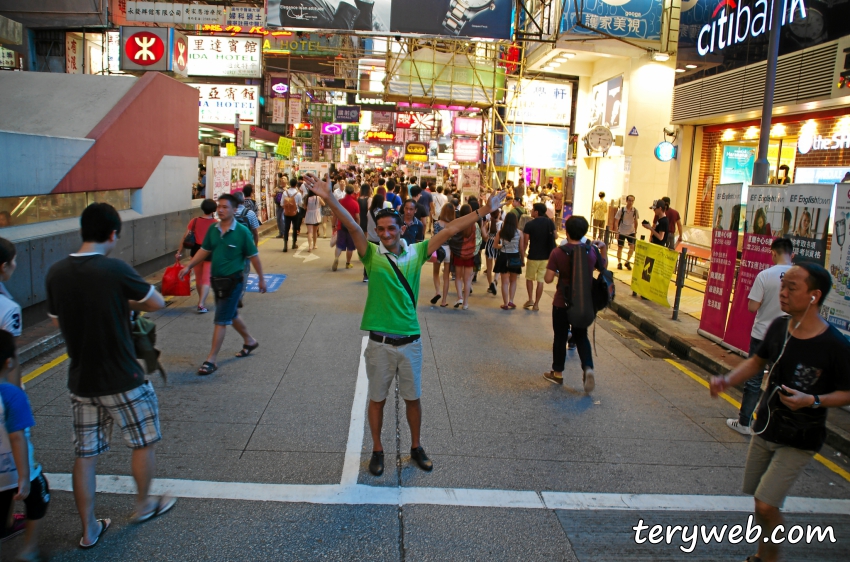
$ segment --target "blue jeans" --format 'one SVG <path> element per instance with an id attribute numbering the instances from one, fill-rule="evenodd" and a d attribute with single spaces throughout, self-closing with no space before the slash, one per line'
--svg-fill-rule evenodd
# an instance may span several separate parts
<path id="1" fill-rule="evenodd" d="M 749 426 L 751 416 L 758 403 L 763 377 L 763 373 L 760 372 L 749 379 L 745 384 L 739 414 L 739 424 L 745 426 Z M 748 357 L 753 357 L 757 352 L 763 341 L 751 337 Z"/>
<path id="2" fill-rule="evenodd" d="M 233 321 L 238 315 L 238 304 L 242 296 L 246 283 L 244 278 L 241 282 L 236 284 L 233 289 L 229 297 L 222 299 L 216 298 L 215 301 L 216 306 L 214 318 L 214 324 L 227 326 L 232 325 Z"/>

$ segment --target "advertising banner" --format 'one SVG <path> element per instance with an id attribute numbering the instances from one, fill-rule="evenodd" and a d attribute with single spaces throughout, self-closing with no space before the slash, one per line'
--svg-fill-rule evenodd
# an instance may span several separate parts
<path id="1" fill-rule="evenodd" d="M 299 175 L 305 175 L 309 173 L 320 179 L 325 179 L 329 172 L 329 162 L 302 162 L 299 166 Z"/>
<path id="2" fill-rule="evenodd" d="M 679 254 L 663 246 L 643 241 L 638 239 L 635 257 L 635 263 L 632 273 L 631 290 L 641 296 L 665 307 L 669 308 L 668 296 L 669 286 L 674 273 Z"/>
<path id="3" fill-rule="evenodd" d="M 829 270 L 832 276 L 833 286 L 832 290 L 827 297 L 821 311 L 822 316 L 831 324 L 837 328 L 846 336 L 850 337 L 850 251 L 845 247 L 847 240 L 848 228 L 850 220 L 850 184 L 837 184 L 835 194 L 835 218 L 831 248 Z"/>
<path id="4" fill-rule="evenodd" d="M 453 131 L 453 135 L 470 136 L 480 136 L 483 131 L 483 122 L 481 118 L 459 117 L 454 118 Z"/>
<path id="5" fill-rule="evenodd" d="M 757 186 L 748 188 L 742 256 L 737 278 L 735 283 L 734 296 L 722 345 L 745 353 L 749 348 L 750 335 L 756 314 L 749 312 L 748 305 L 750 291 L 759 272 L 773 265 L 770 246 L 774 238 L 788 234 L 790 211 L 785 207 L 789 189 L 783 187 L 769 187 Z M 718 218 L 715 210 L 715 224 L 724 222 L 723 218 Z"/>
<path id="6" fill-rule="evenodd" d="M 566 2 L 561 31 L 584 35 L 593 35 L 595 30 L 621 38 L 657 40 L 661 38 L 662 15 L 664 3 L 659 0 L 585 0 L 577 5 L 581 7 L 581 12 L 576 12 L 576 3 L 571 1 Z M 591 29 L 576 26 L 579 16 L 582 24 Z M 683 2 L 682 10 L 685 4 L 691 2 Z"/>
<path id="7" fill-rule="evenodd" d="M 217 199 L 222 193 L 229 193 L 240 190 L 248 183 L 252 183 L 253 160 L 249 158 L 231 157 L 207 157 L 207 163 L 208 177 L 212 171 L 212 193 L 207 195 L 213 199 Z"/>
<path id="8" fill-rule="evenodd" d="M 127 0 L 126 5 L 126 20 L 134 22 L 159 23 L 189 25 L 218 24 L 224 25 L 227 20 L 227 9 L 237 9 L 220 6 L 193 4 L 185 2 L 180 3 Z"/>
<path id="9" fill-rule="evenodd" d="M 199 90 L 199 123 L 233 124 L 238 113 L 241 123 L 254 125 L 258 124 L 259 108 L 259 86 L 246 85 L 210 84 L 187 84 Z"/>
<path id="10" fill-rule="evenodd" d="M 404 160 L 407 162 L 427 162 L 428 158 L 428 147 L 426 143 L 420 142 L 408 142 L 405 147 L 405 151 Z"/>
<path id="11" fill-rule="evenodd" d="M 396 129 L 434 130 L 435 124 L 435 115 L 432 113 L 424 113 L 416 112 L 412 113 L 400 112 L 396 114 Z"/>
<path id="12" fill-rule="evenodd" d="M 570 124 L 572 101 L 572 86 L 568 83 L 562 83 L 525 79 L 521 81 L 509 80 L 507 94 L 507 122 L 566 126 Z"/>
<path id="13" fill-rule="evenodd" d="M 827 236 L 834 189 L 834 185 L 818 184 L 790 184 L 788 188 L 787 207 L 790 211 L 791 219 L 789 236 L 794 246 L 794 263 L 810 262 L 825 266 Z"/>
<path id="14" fill-rule="evenodd" d="M 481 142 L 477 139 L 454 138 L 453 141 L 453 153 L 452 160 L 461 163 L 477 163 L 480 159 Z"/>
<path id="15" fill-rule="evenodd" d="M 506 133 L 504 137 L 503 156 L 504 165 L 513 166 L 523 166 L 542 169 L 550 168 L 555 169 L 562 169 L 566 168 L 568 145 L 569 129 L 538 126 L 509 125 L 505 127 Z"/>
<path id="16" fill-rule="evenodd" d="M 346 105 L 335 106 L 335 114 L 334 123 L 359 123 L 360 119 L 360 106 L 354 105 L 350 106 Z"/>
<path id="17" fill-rule="evenodd" d="M 313 29 L 403 33 L 500 39 L 510 39 L 513 2 L 509 0 L 377 0 L 373 2 L 337 2 L 325 0 L 266 0 L 266 21 L 269 28 L 281 27 L 299 29 Z"/>
<path id="18" fill-rule="evenodd" d="M 464 198 L 467 198 L 471 196 L 480 197 L 480 174 L 478 169 L 461 169 L 459 172 L 459 176 L 461 191 Z"/>
<path id="19" fill-rule="evenodd" d="M 622 102 L 623 76 L 617 76 L 594 86 L 592 90 L 592 105 L 588 128 L 602 125 L 614 129 L 620 129 L 625 121 Z"/>
<path id="20" fill-rule="evenodd" d="M 189 36 L 189 54 L 188 75 L 193 76 L 210 76 L 257 78 L 262 77 L 262 56 L 260 39 L 250 38 L 209 36 Z"/>
<path id="21" fill-rule="evenodd" d="M 706 285 L 699 329 L 700 333 L 712 339 L 721 340 L 724 336 L 737 259 L 738 221 L 734 218 L 740 216 L 743 183 L 717 185 L 715 192 L 715 216 L 728 217 L 728 221 L 716 221 L 712 233 L 712 240 L 709 276 Z"/>
<path id="22" fill-rule="evenodd" d="M 285 137 L 280 137 L 276 148 L 275 152 L 285 158 L 290 158 L 291 150 L 293 146 L 293 140 Z"/>
<path id="23" fill-rule="evenodd" d="M 752 181 L 753 168 L 757 153 L 757 146 L 745 146 L 725 145 L 723 148 L 720 182 L 725 183 L 741 182 L 747 185 Z"/>

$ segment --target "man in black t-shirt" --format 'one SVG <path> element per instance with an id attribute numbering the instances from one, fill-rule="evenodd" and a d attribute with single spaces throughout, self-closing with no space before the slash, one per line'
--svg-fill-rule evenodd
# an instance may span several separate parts
<path id="1" fill-rule="evenodd" d="M 811 263 L 801 263 L 788 270 L 782 280 L 779 298 L 782 311 L 790 315 L 778 318 L 771 324 L 757 353 L 723 377 L 711 377 L 711 396 L 715 397 L 729 387 L 741 384 L 764 370 L 767 364 L 773 364 L 751 425 L 752 436 L 744 471 L 743 493 L 754 496 L 756 520 L 762 527 L 764 537 L 770 537 L 775 527 L 783 523 L 780 511 L 789 490 L 824 442 L 826 435 L 826 408 L 850 405 L 850 344 L 837 329 L 825 322 L 818 312 L 832 286 L 831 276 L 823 267 Z M 759 542 L 757 558 L 765 562 L 776 560 L 778 556 L 777 544 Z"/>
<path id="2" fill-rule="evenodd" d="M 544 287 L 544 279 L 551 251 L 556 247 L 555 240 L 555 226 L 551 219 L 546 215 L 546 206 L 542 203 L 534 203 L 531 213 L 532 220 L 528 221 L 523 229 L 520 253 L 523 257 L 528 248 L 526 274 L 526 284 L 528 299 L 523 308 L 538 311 Z M 534 293 L 534 286 L 537 282 L 536 293 Z"/>
<path id="3" fill-rule="evenodd" d="M 647 221 L 642 222 L 643 226 L 651 232 L 650 242 L 654 244 L 666 246 L 669 233 L 669 225 L 667 217 L 665 216 L 664 203 L 660 200 L 655 200 L 650 208 L 654 212 L 655 220 L 655 226 L 652 225 Z"/>
<path id="4" fill-rule="evenodd" d="M 83 526 L 80 547 L 93 547 L 111 523 L 111 519 L 96 519 L 94 510 L 95 498 L 95 473 L 97 456 L 109 450 L 111 430 L 115 424 L 119 427 L 126 443 L 132 450 L 132 467 L 138 490 L 133 521 L 141 522 L 168 511 L 177 500 L 167 496 L 156 498 L 148 494 L 155 465 L 154 444 L 161 440 L 157 397 L 136 358 L 130 324 L 130 311 L 156 311 L 165 307 L 164 298 L 129 265 L 120 260 L 106 257 L 115 248 L 121 229 L 121 219 L 116 210 L 108 203 L 94 203 L 85 209 L 81 217 L 83 243 L 79 251 L 56 263 L 51 267 L 46 278 L 48 313 L 63 334 L 70 359 L 68 383 L 73 415 L 75 452 L 76 456 L 73 472 L 74 495 Z"/>

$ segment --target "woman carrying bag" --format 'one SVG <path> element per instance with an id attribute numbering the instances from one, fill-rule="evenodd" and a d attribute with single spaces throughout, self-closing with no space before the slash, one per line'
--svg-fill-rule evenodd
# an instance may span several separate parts
<path id="1" fill-rule="evenodd" d="M 501 308 L 505 310 L 517 308 L 513 301 L 517 288 L 517 278 L 522 272 L 523 261 L 520 251 L 520 243 L 521 233 L 518 228 L 517 217 L 516 213 L 507 213 L 501 228 L 497 234 L 494 246 L 499 251 L 495 265 L 494 272 L 501 275 L 503 304 Z"/>
<path id="2" fill-rule="evenodd" d="M 203 216 L 192 219 L 189 224 L 183 239 L 182 247 L 190 250 L 190 256 L 194 257 L 201 245 L 209 228 L 217 222 L 214 216 L 217 206 L 216 202 L 211 199 L 205 199 L 200 206 Z M 197 312 L 201 314 L 208 312 L 205 303 L 210 291 L 210 273 L 211 257 L 194 268 L 196 288 L 199 298 Z M 178 250 L 176 257 L 179 261 L 182 256 L 182 250 Z"/>

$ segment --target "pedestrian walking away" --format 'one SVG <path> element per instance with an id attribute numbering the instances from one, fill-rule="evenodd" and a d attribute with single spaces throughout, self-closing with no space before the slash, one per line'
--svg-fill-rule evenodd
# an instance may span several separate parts
<path id="1" fill-rule="evenodd" d="M 593 239 L 602 239 L 602 236 L 606 228 L 606 224 L 608 216 L 608 205 L 605 200 L 606 192 L 598 192 L 598 200 L 593 203 L 592 209 L 593 231 Z"/>
<path id="2" fill-rule="evenodd" d="M 82 244 L 79 251 L 56 263 L 49 270 L 46 280 L 48 314 L 63 335 L 70 360 L 68 375 L 74 434 L 75 461 L 73 469 L 73 493 L 83 530 L 79 544 L 83 549 L 95 546 L 111 524 L 110 518 L 97 518 L 95 514 L 96 462 L 98 456 L 108 451 L 113 426 L 117 425 L 128 447 L 132 449 L 131 466 L 137 489 L 133 522 L 142 522 L 161 515 L 173 508 L 176 500 L 168 496 L 152 497 L 149 492 L 155 469 L 154 444 L 161 440 L 158 403 L 155 391 L 136 358 L 129 321 L 131 310 L 151 312 L 165 308 L 164 298 L 130 266 L 121 260 L 107 257 L 116 247 L 122 224 L 118 212 L 108 203 L 93 203 L 84 210 L 81 217 Z"/>
<path id="3" fill-rule="evenodd" d="M 469 296 L 471 292 L 471 283 L 474 272 L 474 258 L 480 246 L 481 240 L 480 228 L 477 220 L 450 238 L 451 262 L 455 270 L 455 282 L 458 300 L 454 306 L 455 310 L 462 306 L 464 311 L 469 308 Z M 460 209 L 457 220 L 469 215 L 481 216 L 478 210 L 474 212 L 469 204 L 463 204 Z"/>
<path id="4" fill-rule="evenodd" d="M 520 249 L 522 235 L 518 227 L 518 213 L 508 212 L 496 237 L 494 248 L 499 251 L 495 264 L 494 272 L 501 276 L 501 289 L 503 301 L 501 309 L 506 310 L 517 308 L 513 301 L 515 297 L 517 288 L 517 277 L 521 275 L 524 262 Z"/>
<path id="5" fill-rule="evenodd" d="M 756 353 L 727 374 L 710 380 L 710 392 L 713 399 L 730 388 L 761 375 L 768 364 L 772 364 L 756 407 L 756 414 L 750 426 L 752 435 L 744 468 L 742 492 L 754 497 L 755 519 L 762 529 L 762 536 L 773 537 L 774 528 L 785 523 L 781 511 L 789 491 L 824 444 L 826 437 L 827 408 L 837 408 L 850 405 L 850 343 L 837 329 L 826 322 L 818 313 L 832 287 L 831 274 L 817 264 L 802 262 L 788 269 L 781 281 L 779 299 L 781 311 L 790 316 L 782 316 L 771 323 Z M 746 560 L 772 562 L 779 559 L 779 545 L 765 537 L 765 542 L 758 541 L 758 552 Z"/>
<path id="6" fill-rule="evenodd" d="M 242 349 L 235 357 L 246 357 L 259 346 L 257 340 L 252 337 L 244 321 L 238 314 L 238 303 L 246 283 L 245 268 L 246 261 L 250 261 L 258 275 L 260 293 L 266 293 L 266 284 L 258 251 L 250 231 L 235 220 L 234 212 L 237 204 L 236 196 L 229 194 L 222 194 L 218 200 L 218 211 L 219 223 L 209 229 L 200 249 L 180 273 L 181 280 L 194 267 L 211 256 L 211 282 L 216 304 L 212 345 L 206 360 L 198 370 L 198 375 L 209 375 L 217 370 L 217 358 L 225 338 L 227 326 L 232 325 L 243 339 Z"/>
<path id="7" fill-rule="evenodd" d="M 0 330 L 8 332 L 15 338 L 20 338 L 23 329 L 22 314 L 22 308 L 13 298 L 5 286 L 9 281 L 16 270 L 17 266 L 16 256 L 17 252 L 15 245 L 4 238 L 0 238 Z M 20 387 L 21 383 L 20 363 L 16 361 L 7 375 L 8 382 Z"/>
<path id="8" fill-rule="evenodd" d="M 217 207 L 216 202 L 211 199 L 205 199 L 201 204 L 202 216 L 191 220 L 184 235 L 183 241 L 187 240 L 191 232 L 192 245 L 189 256 L 194 257 L 200 248 L 208 230 L 216 221 L 214 214 Z M 208 258 L 193 269 L 197 293 L 199 298 L 197 308 L 198 313 L 207 313 L 206 303 L 210 290 L 210 259 Z M 178 250 L 176 257 L 179 262 L 182 256 L 182 250 Z"/>
<path id="9" fill-rule="evenodd" d="M 639 214 L 637 210 L 634 206 L 635 198 L 632 194 L 626 197 L 626 206 L 620 208 L 615 215 L 615 222 L 618 235 L 617 242 L 618 246 L 617 251 L 617 269 L 622 270 L 623 268 L 622 257 L 623 247 L 627 241 L 629 245 L 628 252 L 625 263 L 626 269 L 631 270 L 631 261 L 635 251 L 636 235 L 636 230 L 639 218 Z"/>
<path id="10" fill-rule="evenodd" d="M 421 390 L 422 353 L 421 332 L 416 308 L 422 267 L 431 255 L 454 235 L 472 226 L 482 217 L 477 213 L 470 213 L 449 223 L 440 233 L 425 241 L 409 245 L 401 236 L 402 219 L 399 214 L 391 210 L 381 210 L 375 217 L 379 245 L 370 244 L 363 232 L 347 211 L 333 197 L 326 182 L 307 176 L 311 187 L 329 205 L 337 219 L 341 220 L 352 234 L 358 253 L 368 272 L 370 281 L 360 330 L 369 331 L 369 340 L 364 354 L 368 384 L 368 417 L 373 446 L 369 469 L 373 475 L 380 476 L 384 470 L 384 458 L 381 434 L 385 402 L 394 379 L 398 377 L 399 394 L 405 402 L 406 415 L 411 435 L 411 459 L 422 470 L 429 471 L 433 469 L 433 464 L 426 454 L 420 440 L 422 411 L 420 402 Z M 486 212 L 498 209 L 504 195 L 500 193 L 492 196 Z"/>
<path id="11" fill-rule="evenodd" d="M 554 223 L 546 214 L 546 206 L 542 203 L 535 203 L 532 209 L 532 220 L 528 221 L 523 230 L 521 249 L 521 254 L 525 257 L 527 248 L 526 284 L 528 299 L 522 308 L 538 311 L 540 300 L 543 294 L 545 273 L 551 252 L 556 246 L 556 231 Z"/>
<path id="12" fill-rule="evenodd" d="M 489 215 L 484 227 L 487 233 L 487 239 L 485 247 L 486 267 L 486 274 L 488 282 L 488 287 L 487 292 L 493 295 L 497 295 L 498 276 L 494 272 L 494 267 L 499 251 L 495 246 L 497 234 L 501 229 L 502 225 L 501 214 L 501 210 L 496 210 Z"/>
<path id="13" fill-rule="evenodd" d="M 792 265 L 793 245 L 788 238 L 776 238 L 771 245 L 771 252 L 774 266 L 759 272 L 748 295 L 748 310 L 756 315 L 751 334 L 748 358 L 752 357 L 757 353 L 772 322 L 783 315 L 779 298 L 782 280 Z M 750 435 L 751 418 L 758 402 L 764 373 L 758 373 L 745 382 L 738 418 L 727 419 L 727 426 L 743 435 Z"/>
<path id="14" fill-rule="evenodd" d="M 448 294 L 450 281 L 451 257 L 451 251 L 448 244 L 444 244 L 441 248 L 443 252 L 436 251 L 433 257 L 433 278 L 435 290 L 435 296 L 430 300 L 431 304 L 435 304 L 440 300 L 440 307 L 444 308 L 448 306 Z M 441 212 L 438 219 L 434 224 L 434 235 L 438 234 L 445 229 L 448 224 L 455 219 L 455 209 L 450 205 L 445 205 L 441 207 Z M 440 280 L 441 268 L 442 270 L 442 284 Z"/>
<path id="15" fill-rule="evenodd" d="M 584 391 L 589 394 L 595 387 L 595 376 L 591 345 L 588 336 L 588 329 L 595 317 L 591 292 L 593 269 L 603 271 L 607 265 L 607 252 L 603 242 L 583 243 L 582 240 L 588 232 L 588 223 L 584 217 L 574 215 L 567 219 L 565 227 L 567 236 L 566 243 L 551 252 L 544 280 L 548 285 L 558 278 L 557 288 L 553 301 L 552 324 L 554 333 L 552 370 L 542 375 L 549 381 L 562 386 L 568 341 L 572 341 L 576 346 L 581 363 Z"/>
<path id="16" fill-rule="evenodd" d="M 308 252 L 316 251 L 316 245 L 319 227 L 323 219 L 322 208 L 325 204 L 320 197 L 313 193 L 308 189 L 304 199 L 304 206 L 306 210 L 304 221 L 307 227 Z"/>
<path id="17" fill-rule="evenodd" d="M 346 253 L 346 269 L 352 269 L 351 259 L 355 248 L 353 240 L 349 232 L 342 221 L 335 221 L 336 234 L 335 255 L 332 267 L 332 271 L 336 271 L 338 267 L 339 257 L 343 251 Z M 360 204 L 354 196 L 354 183 L 348 183 L 344 189 L 344 196 L 338 199 L 340 203 L 349 213 L 355 221 L 359 221 L 360 213 Z"/>
<path id="18" fill-rule="evenodd" d="M 288 240 L 290 228 L 292 232 L 292 246 L 293 250 L 297 249 L 297 238 L 301 222 L 301 215 L 299 210 L 302 206 L 302 196 L 298 187 L 298 183 L 296 179 L 292 179 L 287 189 L 282 192 L 281 199 L 281 206 L 283 217 L 283 239 L 284 241 L 283 252 L 288 252 Z"/>

